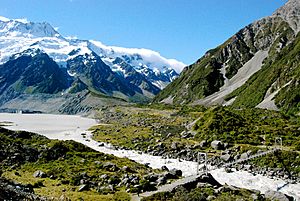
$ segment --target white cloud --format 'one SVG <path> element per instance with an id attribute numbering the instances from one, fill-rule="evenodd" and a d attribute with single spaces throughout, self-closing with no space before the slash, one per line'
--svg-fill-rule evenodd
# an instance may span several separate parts
<path id="1" fill-rule="evenodd" d="M 0 21 L 7 22 L 11 20 L 5 17 L 1 16 L 0 17 Z"/>
<path id="2" fill-rule="evenodd" d="M 18 19 L 15 19 L 13 20 L 26 24 L 30 22 L 26 19 L 28 18 L 22 18 Z"/>
<path id="3" fill-rule="evenodd" d="M 91 42 L 95 45 L 103 49 L 108 51 L 112 51 L 112 49 L 115 53 L 122 54 L 139 54 L 144 60 L 149 61 L 153 64 L 158 66 L 159 67 L 163 67 L 160 65 L 165 65 L 165 66 L 173 68 L 176 72 L 180 73 L 183 69 L 187 65 L 175 59 L 168 59 L 163 57 L 157 52 L 152 50 L 141 48 L 127 48 L 112 46 L 107 46 L 102 43 L 98 41 L 89 41 Z"/>

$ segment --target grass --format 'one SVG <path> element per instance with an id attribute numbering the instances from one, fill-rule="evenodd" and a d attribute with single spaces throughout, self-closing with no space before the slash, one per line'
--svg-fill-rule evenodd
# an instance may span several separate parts
<path id="1" fill-rule="evenodd" d="M 179 144 L 177 145 L 183 147 L 187 145 L 195 145 L 197 141 L 189 139 L 182 139 L 180 133 L 185 130 L 186 123 L 196 118 L 199 113 L 196 109 L 188 112 L 187 108 L 183 110 L 177 109 L 161 109 L 163 106 L 152 106 L 152 108 L 138 107 L 119 107 L 111 109 L 108 111 L 100 111 L 98 114 L 98 118 L 104 120 L 105 125 L 99 125 L 92 128 L 93 132 L 93 138 L 98 141 L 110 143 L 114 145 L 131 149 L 146 151 L 149 146 L 153 147 L 160 143 L 161 143 L 165 146 L 167 150 L 171 149 L 171 144 L 175 142 Z M 118 116 L 115 118 L 108 119 L 104 117 L 109 114 L 111 116 Z"/>
<path id="2" fill-rule="evenodd" d="M 52 180 L 48 178 L 42 178 L 44 179 L 32 177 L 33 173 L 32 171 L 18 171 L 18 173 L 22 176 L 17 176 L 15 175 L 15 171 L 10 171 L 12 172 L 5 172 L 2 176 L 16 181 L 23 184 L 29 184 L 33 185 L 39 182 L 42 182 L 43 186 L 38 188 L 34 188 L 34 190 L 36 194 L 45 196 L 49 198 L 59 198 L 63 196 L 72 200 L 81 200 L 79 199 L 88 200 L 100 200 L 107 201 L 112 200 L 113 195 L 102 195 L 95 191 L 88 191 L 78 192 L 78 187 L 75 187 L 71 185 L 65 184 L 61 184 L 61 182 L 57 180 Z"/>
<path id="3" fill-rule="evenodd" d="M 215 151 L 210 147 L 210 143 L 214 140 L 220 140 L 227 143 L 231 146 L 240 146 L 240 154 L 250 150 L 254 153 L 260 149 L 265 150 L 267 146 L 271 146 L 275 145 L 275 137 L 282 137 L 284 147 L 291 157 L 287 157 L 287 161 L 282 162 L 280 158 L 271 158 L 277 167 L 281 167 L 288 161 L 296 161 L 296 165 L 300 162 L 295 159 L 293 151 L 300 150 L 300 123 L 298 119 L 291 116 L 285 115 L 279 112 L 260 109 L 236 109 L 229 107 L 214 107 L 206 109 L 202 107 L 188 107 L 156 105 L 150 105 L 151 108 L 145 107 L 119 107 L 99 112 L 99 119 L 107 120 L 106 115 L 114 117 L 107 121 L 108 125 L 100 125 L 93 128 L 94 139 L 103 142 L 108 142 L 114 145 L 130 149 L 148 152 L 167 154 L 177 152 L 186 149 L 190 149 L 194 152 L 201 151 L 205 151 L 212 155 L 219 155 L 221 151 Z M 180 133 L 185 130 L 185 124 L 192 122 L 196 119 L 198 119 L 193 128 L 196 133 L 195 137 L 182 138 Z M 260 166 L 268 165 L 266 159 L 263 163 L 259 163 L 258 159 L 251 162 Z M 202 140 L 206 140 L 208 145 L 202 148 L 197 146 Z M 175 142 L 178 148 L 177 151 L 171 148 Z M 162 147 L 164 152 L 154 152 Z M 295 168 L 292 170 L 297 172 L 300 170 Z"/>
<path id="4" fill-rule="evenodd" d="M 34 190 L 38 195 L 47 196 L 58 198 L 63 195 L 74 200 L 81 198 L 85 200 L 111 200 L 113 195 L 104 195 L 98 191 L 97 186 L 105 186 L 109 185 L 108 181 L 99 177 L 105 174 L 111 179 L 119 180 L 126 175 L 134 175 L 140 178 L 145 175 L 152 173 L 158 173 L 158 170 L 154 170 L 143 165 L 135 162 L 126 158 L 119 158 L 112 155 L 97 152 L 81 144 L 71 141 L 66 141 L 50 140 L 44 137 L 35 134 L 22 131 L 18 132 L 11 131 L 1 128 L 0 133 L 0 138 L 1 142 L 0 149 L 1 153 L 0 158 L 1 163 L 0 168 L 4 177 L 15 180 L 23 184 L 30 184 L 34 186 Z M 81 179 L 87 180 L 90 185 L 90 190 L 81 192 L 78 192 Z M 35 178 L 33 175 L 36 170 L 41 170 L 47 174 L 47 178 Z M 129 188 L 133 188 L 132 184 L 126 188 L 124 184 L 119 186 L 114 186 L 115 192 L 120 192 Z M 117 171 L 105 166 L 108 162 L 116 165 Z M 130 169 L 125 170 L 121 168 L 125 166 Z M 19 156 L 15 159 L 11 159 L 15 156 Z M 54 179 L 49 179 L 51 175 Z"/>
<path id="5" fill-rule="evenodd" d="M 246 109 L 238 110 L 226 107 L 215 107 L 204 112 L 198 121 L 194 126 L 194 128 L 197 132 L 196 138 L 209 141 L 210 142 L 217 139 L 228 143 L 235 144 L 265 145 L 274 145 L 276 137 L 282 137 L 284 146 L 292 147 L 298 149 L 300 137 L 299 122 L 291 117 L 285 115 L 278 112 L 259 109 Z"/>
<path id="6" fill-rule="evenodd" d="M 256 194 L 261 201 L 268 200 L 263 198 L 258 194 L 245 189 L 234 189 L 226 188 L 226 186 L 225 185 L 226 190 L 223 191 L 218 193 L 215 193 L 214 189 L 211 187 L 195 188 L 191 190 L 187 190 L 186 188 L 181 187 L 177 188 L 174 192 L 168 192 L 158 193 L 146 198 L 143 198 L 142 201 L 203 201 L 207 200 L 207 197 L 212 196 L 214 196 L 212 200 L 221 201 L 232 201 L 239 200 L 252 201 L 253 199 L 251 195 Z"/>

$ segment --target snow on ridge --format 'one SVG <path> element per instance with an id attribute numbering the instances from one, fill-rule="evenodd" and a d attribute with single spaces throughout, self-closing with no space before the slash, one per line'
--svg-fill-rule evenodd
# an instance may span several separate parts
<path id="1" fill-rule="evenodd" d="M 157 52 L 152 50 L 141 48 L 127 48 L 105 45 L 99 41 L 78 39 L 77 37 L 65 37 L 59 34 L 59 32 L 48 23 L 44 22 L 40 23 L 30 22 L 26 19 L 10 19 L 0 16 L 0 64 L 7 62 L 12 55 L 22 52 L 28 49 L 39 49 L 46 53 L 61 67 L 66 67 L 68 61 L 80 55 L 90 54 L 94 52 L 114 71 L 121 74 L 126 78 L 126 66 L 116 65 L 115 61 L 119 58 L 132 67 L 139 73 L 140 73 L 148 78 L 150 82 L 162 89 L 170 82 L 174 80 L 186 65 L 183 63 L 174 59 L 168 59 L 163 57 Z"/>
<path id="2" fill-rule="evenodd" d="M 120 56 L 123 55 L 137 55 L 141 56 L 143 60 L 152 64 L 152 65 L 148 67 L 155 67 L 162 71 L 163 67 L 165 66 L 172 67 L 179 74 L 186 65 L 182 62 L 178 61 L 174 59 L 167 59 L 161 56 L 158 52 L 151 50 L 143 48 L 128 48 L 113 46 L 107 46 L 105 45 L 101 42 L 93 40 L 90 40 L 90 43 L 95 46 L 106 51 L 109 55 L 113 55 L 116 54 Z M 140 62 L 139 62 L 135 64 L 138 66 Z"/>
<path id="3" fill-rule="evenodd" d="M 165 67 L 169 68 L 173 68 L 178 74 L 187 65 L 175 59 L 168 59 L 161 56 L 158 52 L 151 50 L 143 48 L 128 48 L 113 46 L 109 46 L 105 45 L 99 41 L 89 40 L 80 40 L 75 37 L 62 37 L 57 31 L 57 29 L 53 28 L 49 23 L 45 22 L 37 22 L 37 23 L 28 21 L 26 18 L 20 19 L 9 19 L 5 17 L 0 16 L 0 36 L 12 38 L 19 37 L 24 37 L 23 41 L 27 43 L 25 39 L 34 38 L 51 38 L 52 42 L 63 42 L 63 40 L 68 41 L 69 45 L 72 46 L 80 41 L 84 41 L 88 44 L 86 46 L 100 56 L 104 55 L 110 57 L 114 57 L 131 56 L 136 58 L 131 61 L 131 65 L 135 66 L 139 66 L 140 61 L 138 61 L 138 56 L 143 60 L 143 64 L 152 69 L 156 68 L 163 73 Z M 52 48 L 56 51 L 57 51 L 57 48 Z M 61 38 L 61 41 L 56 40 Z M 19 44 L 22 46 L 24 44 Z"/>
<path id="4" fill-rule="evenodd" d="M 0 17 L 0 21 L 5 22 L 7 22 L 11 20 L 5 17 L 1 16 Z"/>
<path id="5" fill-rule="evenodd" d="M 15 21 L 20 22 L 24 24 L 30 23 L 31 22 L 26 19 L 28 18 L 20 18 L 18 19 L 12 19 Z"/>
<path id="6" fill-rule="evenodd" d="M 21 36 L 29 38 L 42 37 L 60 37 L 60 35 L 49 23 L 45 22 L 36 22 L 38 23 L 28 21 L 26 18 L 18 19 L 9 19 L 5 17 L 0 17 L 0 25 L 1 31 L 0 29 L 1 36 L 8 36 L 12 37 Z"/>

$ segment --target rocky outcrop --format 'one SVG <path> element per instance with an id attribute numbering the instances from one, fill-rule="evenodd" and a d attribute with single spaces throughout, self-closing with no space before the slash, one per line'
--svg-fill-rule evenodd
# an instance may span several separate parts
<path id="1" fill-rule="evenodd" d="M 285 5 L 277 10 L 273 15 L 273 16 L 277 17 L 277 16 L 282 18 L 287 22 L 288 22 L 290 26 L 295 32 L 296 35 L 300 30 L 300 18 L 299 20 L 300 12 L 300 1 L 298 0 L 289 0 Z"/>
<path id="2" fill-rule="evenodd" d="M 290 81 L 297 72 L 293 71 L 293 63 L 298 62 L 290 61 L 289 66 L 283 66 L 278 63 L 287 63 L 287 61 L 280 61 L 276 63 L 277 60 L 282 59 L 289 52 L 295 51 L 295 55 L 290 57 L 295 59 L 297 49 L 288 49 L 291 43 L 296 40 L 296 36 L 299 31 L 300 17 L 299 13 L 300 7 L 299 0 L 290 0 L 272 15 L 256 21 L 243 28 L 221 45 L 214 49 L 207 51 L 206 54 L 193 64 L 185 68 L 177 79 L 160 92 L 154 99 L 155 102 L 170 102 L 168 100 L 172 99 L 172 104 L 184 104 L 189 103 L 207 105 L 219 105 L 217 104 L 233 105 L 237 107 L 254 107 L 262 102 L 267 91 L 276 80 L 282 80 L 276 89 L 284 88 L 285 84 L 289 83 Z M 287 103 L 283 106 L 280 105 L 286 100 L 276 100 L 275 105 L 283 107 L 286 105 L 292 105 L 295 103 Z M 298 91 L 296 83 L 290 91 Z M 269 77 L 267 81 L 262 82 L 267 76 Z M 251 102 L 252 97 L 256 98 Z M 279 74 L 280 71 L 285 73 Z M 270 66 L 273 62 L 274 66 Z"/>
<path id="3" fill-rule="evenodd" d="M 31 185 L 23 185 L 16 182 L 5 179 L 0 177 L 0 200 L 10 200 L 19 201 L 23 200 L 40 201 L 44 201 L 48 200 L 47 198 L 36 195 L 35 194 Z"/>
<path id="4" fill-rule="evenodd" d="M 286 201 L 291 201 L 294 199 L 280 192 L 276 191 L 269 190 L 265 192 L 265 198 L 267 198 L 271 200 Z"/>

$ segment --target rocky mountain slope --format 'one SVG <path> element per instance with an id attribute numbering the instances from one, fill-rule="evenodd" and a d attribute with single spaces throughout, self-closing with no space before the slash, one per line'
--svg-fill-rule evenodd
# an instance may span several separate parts
<path id="1" fill-rule="evenodd" d="M 21 19 L 12 20 L 0 16 L 0 66 L 1 72 L 0 83 L 0 108 L 4 104 L 10 104 L 9 101 L 18 102 L 21 95 L 24 100 L 31 94 L 35 94 L 35 98 L 40 94 L 72 94 L 89 92 L 104 97 L 113 97 L 128 101 L 141 102 L 148 100 L 155 95 L 169 83 L 177 77 L 184 64 L 175 60 L 164 58 L 157 53 L 151 50 L 115 47 L 111 46 L 106 46 L 97 41 L 82 40 L 64 37 L 48 23 L 36 23 Z"/>
<path id="2" fill-rule="evenodd" d="M 180 104 L 187 103 L 210 105 L 218 104 L 229 105 L 233 105 L 237 107 L 259 107 L 273 109 L 277 109 L 282 108 L 289 111 L 297 111 L 297 105 L 299 102 L 299 92 L 298 88 L 299 78 L 299 50 L 300 4 L 300 0 L 289 0 L 284 6 L 275 11 L 273 15 L 261 19 L 250 24 L 238 32 L 221 45 L 214 49 L 210 50 L 201 58 L 193 64 L 185 68 L 179 77 L 171 84 L 161 91 L 155 99 L 156 102 L 160 102 Z"/>

